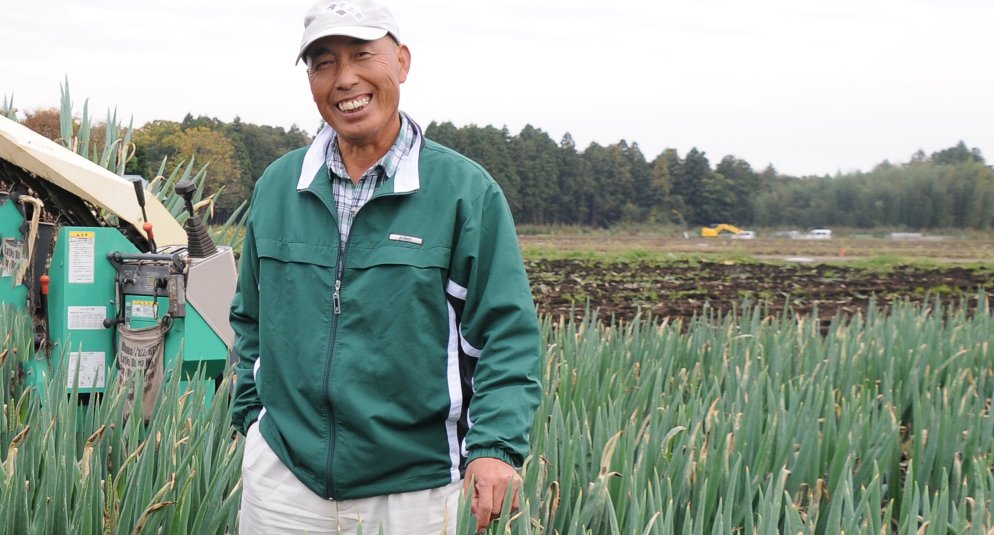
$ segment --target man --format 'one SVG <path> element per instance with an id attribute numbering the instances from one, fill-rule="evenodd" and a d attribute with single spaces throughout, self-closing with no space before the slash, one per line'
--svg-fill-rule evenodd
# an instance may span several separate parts
<path id="1" fill-rule="evenodd" d="M 528 450 L 528 435 L 541 394 L 539 379 L 540 341 L 537 322 L 510 212 L 498 184 L 476 163 L 425 138 L 418 124 L 399 110 L 400 86 L 406 79 L 412 61 L 391 13 L 371 0 L 323 1 L 308 10 L 298 60 L 305 60 L 313 99 L 326 124 L 310 147 L 292 152 L 274 162 L 256 184 L 241 260 L 238 287 L 231 314 L 239 359 L 233 423 L 246 436 L 240 528 L 241 533 L 354 533 L 360 521 L 365 533 L 410 534 L 454 533 L 461 491 L 471 495 L 478 530 L 499 516 L 509 486 L 518 507 L 519 468 Z"/>

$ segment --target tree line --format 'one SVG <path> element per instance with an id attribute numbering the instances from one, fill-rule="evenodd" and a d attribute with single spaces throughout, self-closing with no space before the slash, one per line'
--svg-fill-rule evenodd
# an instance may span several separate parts
<path id="1" fill-rule="evenodd" d="M 222 220 L 243 202 L 249 199 L 255 182 L 270 163 L 290 150 L 309 144 L 311 137 L 295 125 L 286 130 L 282 128 L 242 122 L 237 116 L 230 124 L 207 116 L 194 117 L 189 113 L 181 122 L 158 120 L 147 123 L 135 131 L 133 138 L 136 146 L 135 157 L 129 162 L 128 171 L 148 177 L 156 177 L 164 159 L 176 163 L 191 159 L 208 165 L 209 184 L 214 191 L 223 186 L 225 190 L 218 197 L 215 209 L 215 218 Z"/>
<path id="2" fill-rule="evenodd" d="M 905 163 L 894 164 L 884 161 L 871 171 L 816 177 L 796 177 L 779 174 L 771 164 L 758 173 L 749 163 L 730 154 L 712 165 L 705 152 L 694 147 L 681 157 L 675 149 L 667 149 L 648 161 L 636 143 L 621 142 L 606 147 L 595 143 L 580 151 L 568 133 L 557 144 L 543 131 L 527 125 L 517 136 L 491 126 L 456 127 L 450 123 L 430 123 L 426 135 L 467 155 L 489 169 L 504 190 L 518 223 L 580 225 L 606 228 L 616 224 L 705 225 L 722 222 L 745 226 L 813 228 L 822 226 L 871 227 L 884 226 L 919 230 L 939 228 L 994 229 L 994 172 L 977 149 L 969 149 L 964 142 L 929 155 L 920 150 Z"/>
<path id="3" fill-rule="evenodd" d="M 961 142 L 956 146 L 935 152 L 930 157 L 920 150 L 906 163 L 896 165 L 885 161 L 868 173 L 856 173 L 833 177 L 819 177 L 798 180 L 780 177 L 766 187 L 754 197 L 755 223 L 761 226 L 776 226 L 786 223 L 807 227 L 835 225 L 864 228 L 887 226 L 919 230 L 949 228 L 986 230 L 994 228 L 994 172 L 977 149 L 969 149 Z"/>
<path id="4" fill-rule="evenodd" d="M 450 122 L 431 122 L 425 135 L 466 155 L 484 166 L 502 187 L 518 224 L 608 227 L 624 224 L 672 226 L 698 226 L 721 222 L 744 226 L 813 228 L 825 226 L 868 227 L 882 226 L 920 230 L 940 228 L 994 229 L 994 172 L 980 152 L 961 141 L 955 146 L 929 154 L 920 150 L 903 163 L 882 162 L 871 171 L 799 178 L 778 173 L 772 164 L 758 172 L 748 162 L 728 154 L 713 165 L 704 151 L 694 147 L 682 156 L 671 147 L 648 160 L 637 144 L 623 140 L 608 146 L 592 143 L 581 151 L 567 132 L 558 143 L 542 130 L 527 124 L 517 135 L 504 128 L 471 125 L 458 128 Z M 249 198 L 254 183 L 269 163 L 288 151 L 308 144 L 312 137 L 294 125 L 289 129 L 245 123 L 236 118 L 231 124 L 209 117 L 187 115 L 182 122 L 154 120 L 133 131 L 135 149 L 126 171 L 150 178 L 159 174 L 163 159 L 177 163 L 191 159 L 209 165 L 209 183 L 214 190 L 224 187 L 215 210 L 223 216 Z M 55 140 L 58 111 L 53 109 L 29 113 L 23 123 Z"/>

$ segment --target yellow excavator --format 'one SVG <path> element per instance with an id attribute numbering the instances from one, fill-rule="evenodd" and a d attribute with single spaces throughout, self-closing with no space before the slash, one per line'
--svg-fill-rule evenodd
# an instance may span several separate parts
<path id="1" fill-rule="evenodd" d="M 702 228 L 700 233 L 701 237 L 719 237 L 723 235 L 739 235 L 746 234 L 746 231 L 733 225 L 721 223 L 723 224 L 715 224 Z"/>

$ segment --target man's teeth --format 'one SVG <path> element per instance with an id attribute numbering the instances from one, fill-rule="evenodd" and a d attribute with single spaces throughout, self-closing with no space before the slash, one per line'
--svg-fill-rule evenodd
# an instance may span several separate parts
<path id="1" fill-rule="evenodd" d="M 353 100 L 343 102 L 338 104 L 338 108 L 342 111 L 349 112 L 358 110 L 366 106 L 370 101 L 370 96 L 364 96 Z"/>

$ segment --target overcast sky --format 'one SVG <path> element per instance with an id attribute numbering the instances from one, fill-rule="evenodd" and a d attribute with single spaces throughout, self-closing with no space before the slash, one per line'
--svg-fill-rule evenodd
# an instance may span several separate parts
<path id="1" fill-rule="evenodd" d="M 412 51 L 412 72 L 402 88 L 401 107 L 424 126 L 433 121 L 508 127 L 515 134 L 529 123 L 558 141 L 568 131 L 582 150 L 591 143 L 637 142 L 649 161 L 670 146 L 683 156 L 693 146 L 705 152 L 714 164 L 730 153 L 760 170 L 771 163 L 783 174 L 806 175 L 869 170 L 880 161 L 905 162 L 919 147 L 929 153 L 964 141 L 994 163 L 994 2 L 987 0 L 398 0 L 388 3 L 399 22 L 401 35 Z M 309 0 L 172 0 L 165 2 L 91 0 L 7 0 L 0 23 L 0 96 L 12 97 L 18 110 L 58 106 L 60 82 L 67 76 L 78 113 L 85 99 L 99 118 L 116 106 L 119 117 L 138 126 L 154 119 L 180 120 L 188 113 L 287 127 L 294 124 L 313 134 L 319 124 L 302 66 L 293 66 Z"/>

